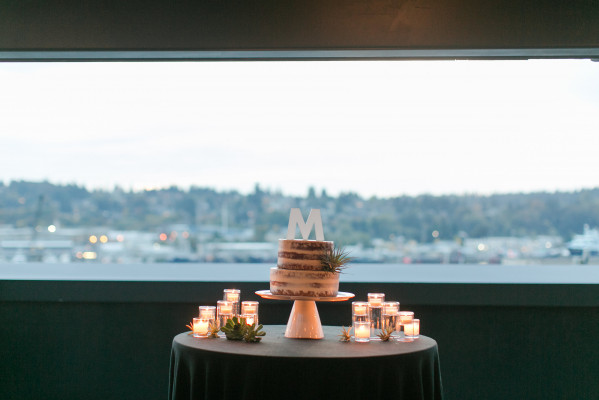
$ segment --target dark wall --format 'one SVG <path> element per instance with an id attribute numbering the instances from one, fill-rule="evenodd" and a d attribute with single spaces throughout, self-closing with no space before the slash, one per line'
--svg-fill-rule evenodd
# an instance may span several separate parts
<path id="1" fill-rule="evenodd" d="M 214 304 L 228 283 L 181 283 L 184 293 L 191 287 L 198 300 L 194 302 L 172 302 L 167 297 L 161 302 L 148 302 L 144 300 L 91 302 L 69 301 L 3 301 L 0 305 L 1 335 L 0 391 L 2 399 L 165 399 L 167 395 L 170 347 L 173 336 L 186 330 L 185 325 L 195 315 L 199 304 Z M 400 299 L 404 310 L 413 310 L 421 319 L 422 333 L 438 340 L 444 388 L 447 399 L 599 399 L 599 309 L 595 306 L 497 306 L 425 304 L 419 300 L 410 305 L 406 289 L 410 284 L 395 285 L 355 284 L 350 285 L 360 300 L 369 292 L 383 287 L 389 299 Z M 350 322 L 350 302 L 318 304 L 323 325 L 346 325 Z M 261 321 L 266 324 L 285 324 L 291 307 L 290 301 L 261 301 Z M 243 299 L 254 299 L 253 291 L 265 288 L 265 283 L 233 284 L 241 288 Z M 442 285 L 413 285 L 419 290 L 434 290 L 440 298 L 447 287 L 447 297 L 452 296 L 452 284 Z M 108 299 L 112 289 L 116 298 L 126 297 L 122 289 L 103 288 L 102 283 L 87 282 L 88 288 L 101 288 Z M 159 297 L 162 283 L 157 283 L 155 296 Z M 484 293 L 486 285 L 471 285 Z M 53 282 L 38 282 L 37 285 L 53 285 Z M 547 288 L 547 298 L 555 295 Z"/>

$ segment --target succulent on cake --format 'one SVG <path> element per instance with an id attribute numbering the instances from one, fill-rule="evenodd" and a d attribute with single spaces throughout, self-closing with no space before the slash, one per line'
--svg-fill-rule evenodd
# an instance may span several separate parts
<path id="1" fill-rule="evenodd" d="M 261 336 L 265 336 L 266 332 L 262 331 L 263 325 L 258 325 L 257 328 L 255 323 L 247 326 L 245 318 L 241 318 L 233 317 L 232 319 L 228 319 L 225 325 L 220 330 L 225 333 L 226 338 L 229 340 L 243 340 L 247 342 L 258 342 L 261 340 Z"/>
<path id="2" fill-rule="evenodd" d="M 394 328 L 391 326 L 387 326 L 389 327 L 384 328 L 381 333 L 378 334 L 378 336 L 381 340 L 382 341 L 388 341 L 394 331 Z"/>
<path id="3" fill-rule="evenodd" d="M 339 335 L 337 335 L 341 338 L 339 340 L 342 342 L 349 342 L 351 338 L 351 337 L 350 333 L 352 328 L 350 327 L 347 328 L 343 327 L 342 328 L 342 333 Z"/>
<path id="4" fill-rule="evenodd" d="M 321 266 L 323 271 L 335 273 L 340 273 L 344 269 L 348 267 L 347 264 L 354 260 L 352 257 L 349 257 L 349 253 L 342 248 L 333 248 L 325 251 L 321 257 Z"/>

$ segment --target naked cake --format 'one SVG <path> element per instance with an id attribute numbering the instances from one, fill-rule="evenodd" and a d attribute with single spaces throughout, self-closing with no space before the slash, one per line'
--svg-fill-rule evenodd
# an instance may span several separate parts
<path id="1" fill-rule="evenodd" d="M 329 241 L 286 239 L 280 239 L 279 243 L 277 267 L 271 268 L 270 273 L 270 290 L 272 294 L 292 296 L 323 297 L 333 297 L 337 296 L 339 285 L 339 272 L 323 271 L 322 260 L 325 253 L 333 251 L 333 242 Z"/>

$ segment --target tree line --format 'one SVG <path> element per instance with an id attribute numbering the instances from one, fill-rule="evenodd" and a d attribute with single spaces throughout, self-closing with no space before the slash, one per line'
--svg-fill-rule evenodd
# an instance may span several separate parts
<path id="1" fill-rule="evenodd" d="M 256 242 L 264 240 L 267 233 L 286 230 L 290 207 L 300 207 L 305 214 L 312 208 L 321 208 L 327 238 L 345 245 L 361 243 L 368 246 L 373 238 L 388 240 L 397 238 L 427 243 L 439 238 L 448 240 L 467 237 L 557 235 L 568 241 L 574 234 L 581 232 L 584 224 L 599 226 L 599 188 L 568 192 L 545 192 L 481 195 L 426 195 L 383 198 L 376 197 L 366 198 L 351 192 L 331 196 L 323 189 L 319 194 L 311 187 L 305 196 L 290 196 L 256 186 L 250 194 L 199 187 L 184 189 L 176 187 L 146 191 L 127 191 L 117 187 L 113 190 L 89 190 L 82 186 L 72 184 L 62 185 L 45 182 L 12 181 L 7 184 L 0 182 L 0 225 L 11 225 L 18 228 L 58 224 L 63 227 L 102 226 L 120 230 L 138 230 L 153 231 L 177 224 L 185 224 L 193 230 L 205 225 L 215 225 L 230 228 L 252 228 Z"/>

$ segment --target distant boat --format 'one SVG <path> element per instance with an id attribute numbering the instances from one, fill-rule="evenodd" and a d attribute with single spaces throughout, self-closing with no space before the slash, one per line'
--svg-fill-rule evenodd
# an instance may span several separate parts
<path id="1" fill-rule="evenodd" d="M 568 244 L 568 249 L 571 255 L 576 256 L 583 256 L 581 255 L 594 256 L 599 255 L 599 230 L 595 228 L 591 229 L 586 223 L 583 229 L 583 234 L 575 235 L 572 240 Z"/>

